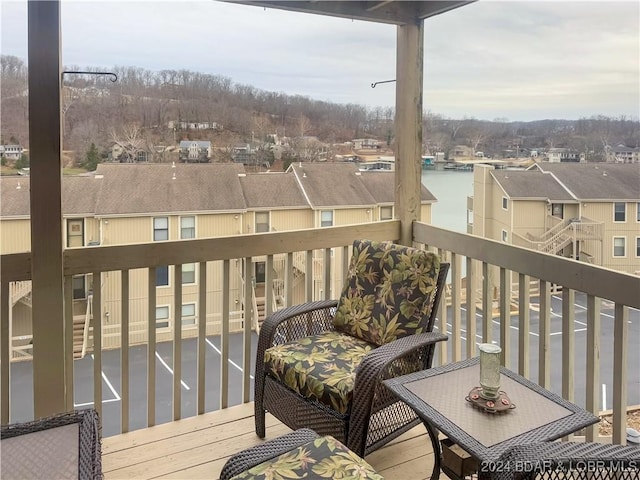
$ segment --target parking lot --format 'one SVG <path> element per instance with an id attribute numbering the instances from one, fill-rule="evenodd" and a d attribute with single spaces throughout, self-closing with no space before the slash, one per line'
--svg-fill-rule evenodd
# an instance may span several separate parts
<path id="1" fill-rule="evenodd" d="M 120 433 L 121 395 L 120 350 L 107 350 L 102 354 L 103 435 L 108 436 Z M 147 345 L 138 345 L 130 348 L 129 359 L 129 414 L 131 430 L 146 427 L 147 409 Z M 173 355 L 171 342 L 156 345 L 156 423 L 170 422 L 172 418 Z M 11 369 L 11 422 L 30 420 L 33 415 L 31 362 L 14 362 Z M 611 408 L 613 368 L 613 305 L 601 302 L 601 404 L 602 409 Z M 576 357 L 575 402 L 584 406 L 586 376 L 578 372 L 585 372 L 586 358 L 591 352 L 586 352 L 586 312 L 584 295 L 578 294 L 576 300 L 574 332 Z M 182 346 L 181 411 L 183 417 L 195 415 L 197 406 L 196 387 L 196 339 L 184 339 Z M 640 311 L 629 309 L 628 330 L 632 348 L 628 348 L 628 405 L 640 404 Z M 205 410 L 210 411 L 218 409 L 220 404 L 220 337 L 214 336 L 206 338 Z M 561 318 L 562 302 L 561 296 L 553 296 L 551 318 L 551 391 L 562 394 Z M 89 355 L 74 362 L 74 401 L 76 408 L 85 408 L 93 405 L 93 357 Z M 242 403 L 242 334 L 231 334 L 229 344 L 229 405 Z M 538 306 L 536 298 L 532 298 L 530 308 L 530 325 L 531 379 L 537 381 L 538 325 Z M 514 314 L 511 318 L 511 335 L 512 349 L 511 368 L 517 370 L 518 317 Z M 257 336 L 253 333 L 250 372 L 254 371 Z M 493 319 L 493 339 L 498 343 L 500 338 L 499 320 Z M 481 312 L 477 312 L 477 332 L 482 332 Z M 466 346 L 466 331 L 462 329 L 463 353 Z M 467 311 L 463 308 L 461 313 L 464 326 Z M 481 338 L 478 334 L 474 342 L 481 343 Z M 250 397 L 253 398 L 253 383 Z"/>

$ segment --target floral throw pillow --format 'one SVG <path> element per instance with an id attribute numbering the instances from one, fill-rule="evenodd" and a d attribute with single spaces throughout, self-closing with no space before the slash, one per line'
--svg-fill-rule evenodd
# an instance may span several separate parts
<path id="1" fill-rule="evenodd" d="M 353 253 L 346 282 L 340 298 L 334 321 L 335 328 L 379 346 L 405 336 L 424 332 L 431 311 L 432 297 L 435 291 L 440 265 L 440 256 L 430 252 L 387 242 L 377 242 L 366 240 L 355 240 L 353 247 Z"/>

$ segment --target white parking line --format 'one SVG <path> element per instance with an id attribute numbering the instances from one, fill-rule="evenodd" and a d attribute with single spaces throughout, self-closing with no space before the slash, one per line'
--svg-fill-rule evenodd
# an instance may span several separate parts
<path id="1" fill-rule="evenodd" d="M 169 371 L 171 375 L 175 375 L 173 371 L 156 351 L 155 354 L 156 356 L 165 368 Z M 180 380 L 182 385 L 186 390 L 190 390 L 190 387 L 182 380 Z"/>
<path id="2" fill-rule="evenodd" d="M 121 398 L 109 380 L 104 371 L 101 371 L 101 376 L 115 398 L 104 400 L 102 400 L 102 404 L 107 403 L 119 401 L 121 400 Z M 81 403 L 74 403 L 74 407 L 82 407 L 87 406 L 94 405 L 93 401 L 89 402 Z M 95 358 L 93 354 L 91 355 L 92 361 Z"/>
<path id="3" fill-rule="evenodd" d="M 79 404 L 74 402 L 74 408 L 81 407 L 90 406 L 94 405 L 94 402 L 79 403 Z M 103 399 L 102 404 L 120 401 L 120 399 L 117 399 L 113 398 L 115 399 L 110 399 L 104 400 Z"/>
<path id="4" fill-rule="evenodd" d="M 210 347 L 220 355 L 221 355 L 221 351 L 213 344 L 208 340 L 210 339 L 205 339 L 205 340 Z M 244 372 L 243 368 L 230 359 L 228 359 L 228 363 L 229 363 L 241 372 Z M 255 377 L 254 376 L 250 374 L 250 379 L 255 379 Z"/>

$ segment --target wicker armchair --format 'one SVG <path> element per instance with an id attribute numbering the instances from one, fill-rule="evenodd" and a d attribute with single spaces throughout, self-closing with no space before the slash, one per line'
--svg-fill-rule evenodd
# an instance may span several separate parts
<path id="1" fill-rule="evenodd" d="M 34 479 L 77 478 L 81 480 L 93 480 L 102 479 L 101 458 L 101 428 L 97 411 L 89 409 L 60 414 L 29 422 L 12 424 L 1 427 L 0 433 L 2 457 L 2 479 Z"/>
<path id="2" fill-rule="evenodd" d="M 339 301 L 329 300 L 312 302 L 286 308 L 266 318 L 259 335 L 256 358 L 255 389 L 255 426 L 258 437 L 265 438 L 265 411 L 269 412 L 292 429 L 310 428 L 322 435 L 331 435 L 343 443 L 358 456 L 363 457 L 421 422 L 415 413 L 382 385 L 382 380 L 429 368 L 432 362 L 436 342 L 446 340 L 446 335 L 432 332 L 439 303 L 449 266 L 432 253 L 384 242 L 355 241 L 346 283 Z"/>
<path id="3" fill-rule="evenodd" d="M 569 478 L 573 480 L 603 480 L 607 479 L 624 480 L 640 480 L 640 448 L 635 447 L 595 443 L 561 442 L 552 442 L 517 446 L 511 448 L 501 455 L 498 461 L 488 469 L 492 471 L 491 480 L 513 480 L 526 479 L 563 480 Z"/>

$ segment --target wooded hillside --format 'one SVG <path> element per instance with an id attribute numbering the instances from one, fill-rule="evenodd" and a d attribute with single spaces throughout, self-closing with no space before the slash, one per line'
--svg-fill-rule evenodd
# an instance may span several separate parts
<path id="1" fill-rule="evenodd" d="M 264 142 L 268 134 L 290 137 L 314 136 L 329 144 L 340 143 L 357 138 L 375 138 L 392 146 L 394 134 L 393 108 L 370 108 L 354 104 L 337 104 L 279 92 L 270 92 L 235 83 L 228 77 L 181 70 L 151 71 L 135 67 L 89 68 L 69 65 L 64 68 L 68 71 L 108 71 L 117 74 L 117 81 L 106 75 L 64 75 L 63 100 L 64 150 L 74 151 L 77 163 L 82 163 L 94 143 L 101 155 L 110 150 L 115 138 L 131 134 L 132 128 L 143 145 L 175 146 L 182 140 L 210 140 L 218 152 L 230 152 L 232 146 L 241 143 Z M 640 123 L 638 119 L 597 116 L 575 120 L 547 119 L 531 122 L 514 122 L 503 119 L 488 121 L 471 118 L 453 119 L 428 111 L 424 115 L 424 154 L 447 153 L 457 145 L 465 145 L 492 157 L 504 157 L 506 151 L 558 147 L 569 147 L 584 153 L 589 161 L 601 161 L 604 146 L 623 144 L 633 147 L 640 145 Z M 27 67 L 22 59 L 3 55 L 1 59 L 1 144 L 19 144 L 28 149 L 28 110 Z M 216 124 L 218 128 L 195 130 L 179 129 L 180 122 L 196 122 Z"/>

